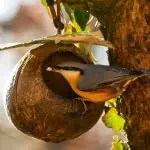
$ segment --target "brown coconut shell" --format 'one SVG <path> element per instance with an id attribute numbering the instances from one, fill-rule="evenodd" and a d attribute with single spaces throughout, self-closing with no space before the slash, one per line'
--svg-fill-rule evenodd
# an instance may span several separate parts
<path id="1" fill-rule="evenodd" d="M 46 69 L 49 66 L 55 65 L 60 62 L 65 61 L 75 61 L 85 63 L 91 63 L 81 52 L 78 48 L 71 44 L 56 44 L 48 43 L 32 50 L 27 53 L 16 66 L 11 77 L 6 93 L 5 98 L 6 103 L 6 108 L 8 115 L 12 122 L 18 129 L 24 133 L 36 138 L 46 141 L 50 141 L 56 143 L 75 138 L 92 128 L 99 119 L 103 110 L 104 103 L 96 104 L 89 102 L 85 102 L 88 111 L 83 115 L 84 109 L 83 103 L 79 100 L 74 99 L 79 96 L 72 91 L 69 85 L 64 78 L 60 75 L 56 73 L 51 72 L 47 72 Z"/>

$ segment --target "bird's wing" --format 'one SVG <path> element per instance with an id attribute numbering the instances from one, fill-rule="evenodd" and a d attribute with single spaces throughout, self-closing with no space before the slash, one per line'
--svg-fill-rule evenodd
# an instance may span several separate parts
<path id="1" fill-rule="evenodd" d="M 83 73 L 80 76 L 79 80 L 77 84 L 77 88 L 80 90 L 84 91 L 88 91 L 97 89 L 102 88 L 105 86 L 109 86 L 120 83 L 121 82 L 125 81 L 131 78 L 131 75 L 129 75 L 129 71 L 127 69 L 123 69 L 121 68 L 108 66 L 98 65 L 90 65 L 90 66 L 83 69 Z M 133 76 L 132 77 L 133 79 Z"/>
<path id="2" fill-rule="evenodd" d="M 80 63 L 76 62 L 71 62 L 72 61 L 68 62 L 64 62 L 57 65 L 58 68 L 66 70 L 80 70 L 80 77 L 77 84 L 77 88 L 80 90 L 85 91 L 90 91 L 106 87 L 107 86 L 117 86 L 121 83 L 132 78 L 134 78 L 133 77 L 130 72 L 126 69 L 121 68 L 112 66 L 99 65 L 85 64 Z"/>

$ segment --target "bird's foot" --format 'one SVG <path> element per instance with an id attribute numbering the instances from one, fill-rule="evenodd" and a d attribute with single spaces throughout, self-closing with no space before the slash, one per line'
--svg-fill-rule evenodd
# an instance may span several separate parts
<path id="1" fill-rule="evenodd" d="M 84 101 L 85 101 L 85 99 L 80 97 L 74 99 L 79 100 L 82 102 L 84 108 L 84 112 L 83 110 L 82 115 L 86 114 L 88 110 L 88 109 Z"/>

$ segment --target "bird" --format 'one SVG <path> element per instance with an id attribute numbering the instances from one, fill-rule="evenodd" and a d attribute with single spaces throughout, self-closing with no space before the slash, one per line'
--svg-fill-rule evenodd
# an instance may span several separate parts
<path id="1" fill-rule="evenodd" d="M 50 71 L 55 72 L 63 76 L 63 77 L 69 84 L 72 89 L 78 96 L 82 98 L 83 101 L 89 101 L 94 103 L 98 103 L 107 101 L 113 98 L 115 98 L 119 96 L 124 92 L 125 92 L 129 84 L 134 81 L 140 77 L 150 74 L 150 70 L 129 70 L 125 68 L 121 68 L 116 66 L 98 65 L 92 64 L 85 64 L 77 62 L 73 62 L 69 61 L 70 62 L 66 62 L 60 63 L 55 66 L 51 66 L 46 68 L 47 71 Z"/>

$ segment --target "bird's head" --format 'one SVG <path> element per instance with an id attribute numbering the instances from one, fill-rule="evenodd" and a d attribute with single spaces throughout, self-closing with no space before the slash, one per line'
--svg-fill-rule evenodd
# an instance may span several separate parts
<path id="1" fill-rule="evenodd" d="M 56 65 L 58 66 L 49 67 L 48 66 L 47 71 L 50 71 L 58 73 L 62 75 L 68 82 L 71 86 L 72 88 L 72 86 L 76 86 L 80 77 L 80 76 L 83 72 L 83 68 L 87 67 L 86 66 L 85 64 L 70 62 L 65 62 L 67 63 L 63 63 Z"/>

